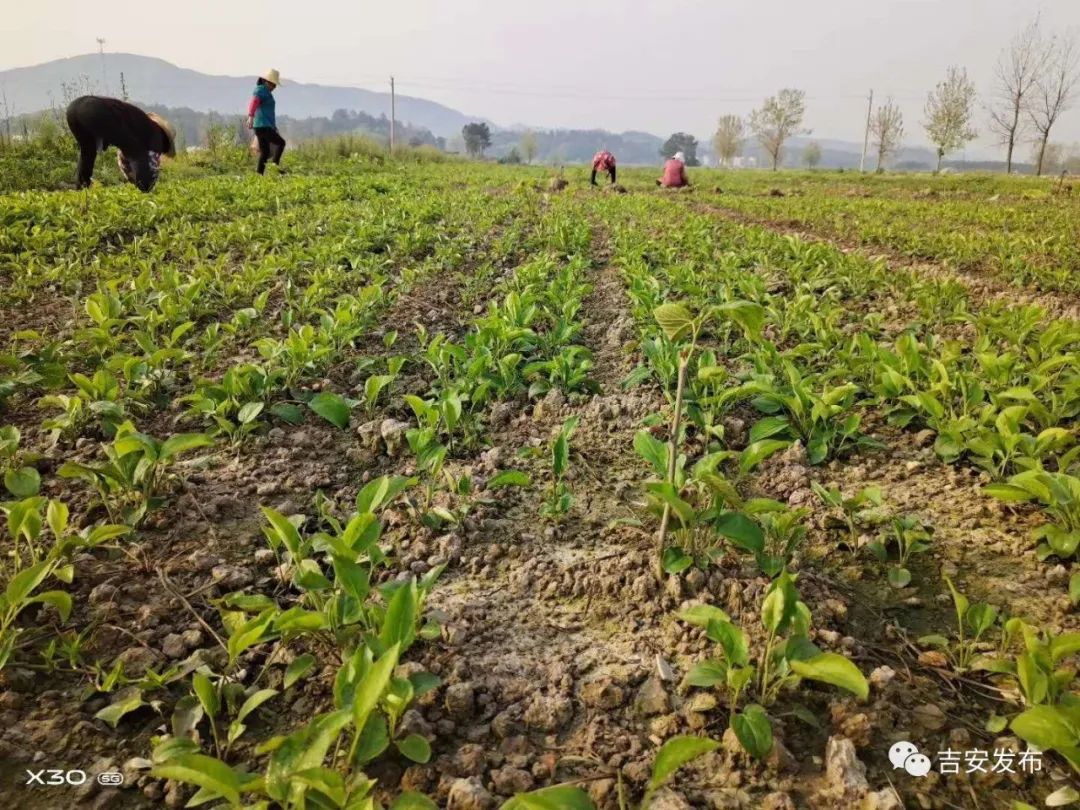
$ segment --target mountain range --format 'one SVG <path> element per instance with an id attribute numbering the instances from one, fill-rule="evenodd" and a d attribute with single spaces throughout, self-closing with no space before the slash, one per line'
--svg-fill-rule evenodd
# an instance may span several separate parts
<path id="1" fill-rule="evenodd" d="M 32 66 L 0 71 L 0 88 L 6 96 L 9 114 L 35 112 L 66 103 L 65 95 L 76 96 L 89 92 L 121 95 L 121 76 L 128 97 L 134 101 L 161 106 L 227 114 L 243 114 L 257 76 L 240 77 L 210 75 L 178 67 L 164 60 L 135 54 L 107 53 L 81 55 Z M 340 109 L 390 116 L 391 94 L 364 89 L 293 82 L 285 75 L 283 79 L 279 109 L 294 118 L 329 116 Z M 396 119 L 445 137 L 456 135 L 467 122 L 482 120 L 426 99 L 398 95 L 396 99 Z"/>

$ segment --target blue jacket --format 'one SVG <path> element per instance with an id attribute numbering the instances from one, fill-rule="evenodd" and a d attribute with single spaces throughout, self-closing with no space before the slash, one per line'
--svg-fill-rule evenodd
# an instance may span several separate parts
<path id="1" fill-rule="evenodd" d="M 257 85 L 254 90 L 253 95 L 258 104 L 255 108 L 253 124 L 254 128 L 276 127 L 275 100 L 271 91 L 264 85 Z"/>

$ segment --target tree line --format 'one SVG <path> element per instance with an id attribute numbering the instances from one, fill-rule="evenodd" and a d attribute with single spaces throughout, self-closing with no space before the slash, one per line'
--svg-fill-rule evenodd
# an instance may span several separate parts
<path id="1" fill-rule="evenodd" d="M 993 94 L 986 104 L 990 130 L 1004 147 L 1007 172 L 1013 172 L 1015 149 L 1027 137 L 1035 147 L 1036 174 L 1042 174 L 1052 158 L 1058 166 L 1072 159 L 1050 142 L 1051 131 L 1063 113 L 1074 105 L 1080 88 L 1080 46 L 1075 32 L 1047 34 L 1038 15 L 1004 48 L 995 66 Z M 759 143 L 775 171 L 783 160 L 785 145 L 792 137 L 811 133 L 802 126 L 805 114 L 805 91 L 787 88 L 768 98 L 744 120 L 740 115 L 726 114 L 720 117 L 711 143 L 722 165 L 731 166 L 740 154 L 749 135 Z M 979 136 L 974 124 L 978 92 L 962 66 L 949 66 L 944 78 L 927 95 L 921 124 L 937 155 L 937 171 L 945 157 Z M 882 171 L 901 146 L 905 128 L 903 112 L 891 97 L 871 112 L 867 129 L 876 159 L 876 170 Z M 811 142 L 803 153 L 804 162 L 811 168 L 821 160 L 820 146 Z"/>

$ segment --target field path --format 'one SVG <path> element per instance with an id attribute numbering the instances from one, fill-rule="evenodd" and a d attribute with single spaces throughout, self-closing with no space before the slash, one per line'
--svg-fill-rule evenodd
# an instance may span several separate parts
<path id="1" fill-rule="evenodd" d="M 640 782 L 651 763 L 653 748 L 642 728 L 633 695 L 643 689 L 650 713 L 667 713 L 673 685 L 652 676 L 659 670 L 674 678 L 664 657 L 670 646 L 664 632 L 664 607 L 676 604 L 670 595 L 659 594 L 649 563 L 650 537 L 640 529 L 611 523 L 633 514 L 629 500 L 643 471 L 632 449 L 633 435 L 642 418 L 664 404 L 656 392 L 623 393 L 619 387 L 633 361 L 623 349 L 634 334 L 621 278 L 600 247 L 594 258 L 593 289 L 582 305 L 583 341 L 593 353 L 600 392 L 582 404 L 569 404 L 557 393 L 493 431 L 492 448 L 481 456 L 482 475 L 498 468 L 526 466 L 514 457 L 520 446 L 545 447 L 544 459 L 527 465 L 535 483 L 464 542 L 459 565 L 447 573 L 429 603 L 445 615 L 444 643 L 430 650 L 422 663 L 441 674 L 446 685 L 433 765 L 413 767 L 405 779 L 445 796 L 454 779 L 480 777 L 468 789 L 506 795 L 551 780 L 584 779 L 604 807 L 613 793 L 615 771 L 621 768 L 632 782 Z M 572 414 L 581 419 L 572 440 L 571 481 L 576 501 L 570 516 L 560 526 L 545 525 L 537 515 L 548 480 L 546 449 L 550 436 Z M 452 547 L 461 540 L 453 536 L 438 541 Z M 460 796 L 467 787 L 458 783 L 450 797 Z"/>

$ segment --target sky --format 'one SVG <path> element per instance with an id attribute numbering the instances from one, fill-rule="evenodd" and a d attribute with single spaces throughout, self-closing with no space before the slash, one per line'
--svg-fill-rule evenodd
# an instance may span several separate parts
<path id="1" fill-rule="evenodd" d="M 925 96 L 952 63 L 965 67 L 986 103 L 991 92 L 994 61 L 1013 35 L 1038 11 L 1048 31 L 1080 30 L 1080 0 L 573 0 L 399 0 L 377 3 L 360 0 L 261 0 L 250 2 L 194 0 L 163 4 L 166 13 L 156 17 L 144 4 L 111 0 L 35 0 L 6 7 L 0 41 L 0 70 L 97 50 L 96 37 L 105 37 L 105 50 L 150 55 L 205 73 L 248 75 L 276 66 L 285 78 L 278 107 L 287 112 L 287 80 L 387 89 L 389 75 L 394 73 L 399 93 L 428 98 L 503 125 L 646 130 L 662 136 L 679 130 L 707 136 L 722 113 L 745 114 L 783 86 L 806 90 L 806 125 L 816 137 L 861 141 L 871 87 L 877 101 L 891 96 L 904 110 L 906 145 L 925 144 L 921 123 Z M 1080 101 L 1060 121 L 1052 141 L 1080 142 Z M 968 151 L 970 157 L 996 152 L 980 108 L 976 123 L 982 135 Z"/>

